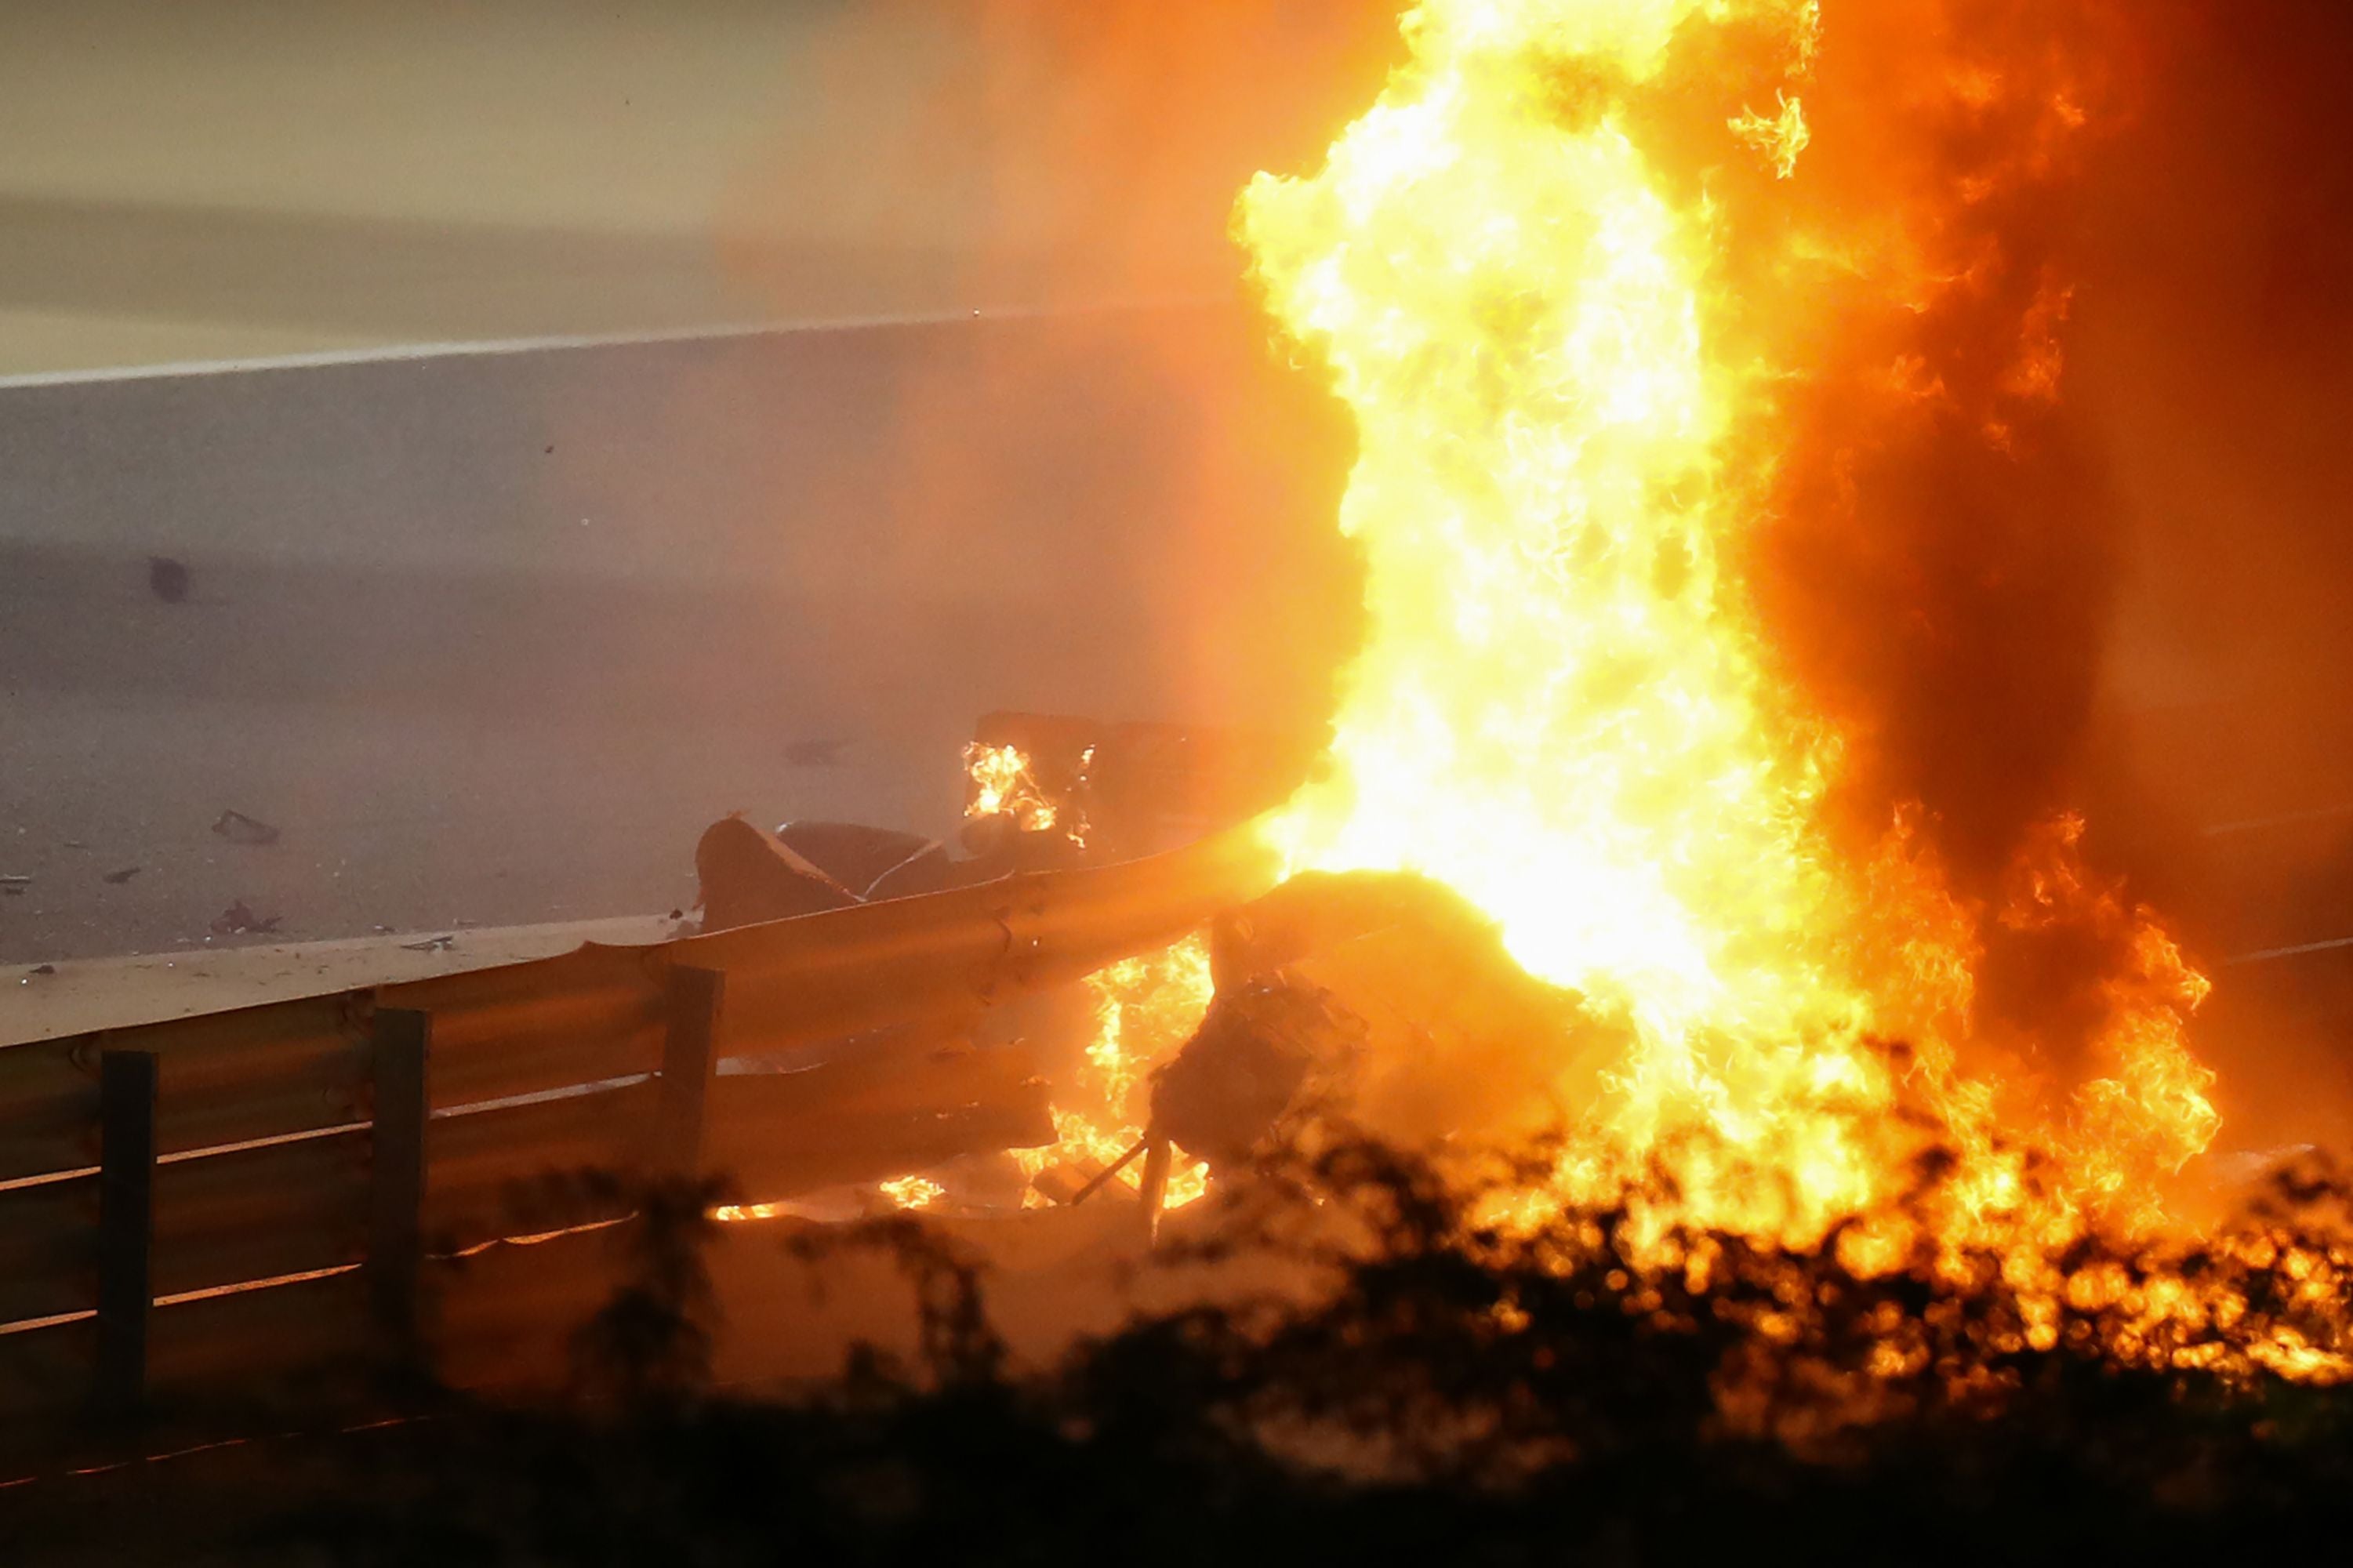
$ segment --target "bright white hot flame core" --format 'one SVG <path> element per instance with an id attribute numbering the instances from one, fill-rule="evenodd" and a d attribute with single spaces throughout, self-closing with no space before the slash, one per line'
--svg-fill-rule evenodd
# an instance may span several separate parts
<path id="1" fill-rule="evenodd" d="M 1245 195 L 1240 225 L 1279 317 L 1328 358 L 1337 391 L 1358 414 L 1362 451 L 1340 521 L 1367 549 L 1371 637 L 1349 680 L 1328 781 L 1295 800 L 1277 835 L 1295 867 L 1418 869 L 1456 887 L 1501 921 L 1511 952 L 1539 976 L 1624 1001 L 1658 1034 L 1681 1037 L 1704 1022 L 1781 1033 L 1820 999 L 1767 957 L 1821 918 L 1829 892 L 1810 830 L 1829 738 L 1780 718 L 1760 673 L 1753 631 L 1724 591 L 1722 544 L 1742 521 L 1715 484 L 1712 456 L 1727 412 L 1705 356 L 1700 296 L 1710 237 L 1704 219 L 1672 210 L 1634 143 L 1611 122 L 1567 123 L 1538 72 L 1553 56 L 1609 56 L 1632 71 L 1654 65 L 1691 4 L 1520 3 L 1422 6 L 1413 14 L 1418 62 L 1335 147 L 1314 181 L 1259 179 Z"/>

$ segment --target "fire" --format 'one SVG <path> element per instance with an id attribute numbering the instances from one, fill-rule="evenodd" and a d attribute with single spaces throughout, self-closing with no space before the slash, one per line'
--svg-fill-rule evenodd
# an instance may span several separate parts
<path id="1" fill-rule="evenodd" d="M 899 1208 L 904 1210 L 919 1210 L 926 1208 L 945 1194 L 946 1189 L 941 1184 L 920 1174 L 910 1174 L 881 1183 L 878 1189 Z"/>
<path id="2" fill-rule="evenodd" d="M 1116 1164 L 1138 1144 L 1148 1115 L 1150 1069 L 1182 1047 L 1206 1014 L 1212 994 L 1207 938 L 1198 934 L 1166 950 L 1122 960 L 1086 977 L 1084 984 L 1095 1005 L 1095 1031 L 1080 1067 L 1051 1110 L 1057 1142 L 1047 1148 L 1014 1151 L 1015 1163 L 1032 1184 L 1024 1192 L 1024 1206 L 1040 1206 L 1051 1201 L 1034 1183 L 1046 1173 L 1063 1169 L 1089 1173 Z M 974 742 L 963 756 L 971 784 L 966 817 L 1010 816 L 1026 832 L 1047 832 L 1070 818 L 1066 837 L 1083 847 L 1086 827 L 1083 811 L 1068 809 L 1038 784 L 1031 758 L 1016 745 Z M 1191 1203 L 1207 1191 L 1207 1166 L 1193 1160 L 1173 1165 L 1164 1191 L 1164 1206 L 1174 1208 Z M 1114 1177 L 1133 1191 L 1142 1184 L 1141 1162 L 1130 1162 Z M 1082 770 L 1094 761 L 1092 744 L 1080 754 Z M 922 1208 L 927 1197 L 901 1206 Z"/>
<path id="3" fill-rule="evenodd" d="M 963 760 L 973 788 L 965 814 L 968 820 L 1007 815 L 1024 831 L 1041 832 L 1052 829 L 1059 818 L 1060 809 L 1033 778 L 1030 758 L 1013 744 L 991 745 L 975 741 L 966 746 Z"/>
<path id="4" fill-rule="evenodd" d="M 946 1187 L 924 1175 L 914 1173 L 873 1184 L 873 1192 L 899 1210 L 920 1210 L 927 1208 L 946 1194 Z M 773 1202 L 720 1205 L 711 1210 L 711 1218 L 722 1224 L 764 1221 L 803 1212 L 794 1202 Z"/>
<path id="5" fill-rule="evenodd" d="M 1818 0 L 1421 0 L 1404 19 L 1411 57 L 1311 178 L 1257 177 L 1240 199 L 1236 231 L 1281 329 L 1321 361 L 1358 424 L 1360 452 L 1339 519 L 1366 559 L 1369 637 L 1347 679 L 1327 772 L 1291 801 L 1269 831 L 1292 868 L 1419 870 L 1472 898 L 1531 973 L 1583 995 L 1594 1025 L 1621 1039 L 1603 1092 L 1525 1213 L 1634 1190 L 1662 1253 L 1679 1226 L 1840 1252 L 1868 1270 L 1989 1249 L 2047 1324 L 2070 1294 L 2122 1288 L 2073 1274 L 2057 1259 L 2093 1230 L 2155 1247 L 2179 1230 L 2158 1195 L 2220 1125 L 2185 1031 L 2208 986 L 2149 912 L 2085 864 L 2079 821 L 2061 816 L 2024 837 L 1999 895 L 1964 890 L 1939 849 L 1932 814 L 1906 804 L 1860 835 L 1837 814 L 1858 738 L 1791 668 L 1757 598 L 1749 547 L 1796 463 L 1793 401 L 1842 344 L 1836 297 L 1915 312 L 1985 281 L 1986 258 L 1949 259 L 1936 205 L 1984 202 L 1982 186 L 1922 194 L 1924 210 L 1831 216 L 1799 201 L 1820 133 L 1816 62 L 1832 40 Z M 1996 942 L 2058 931 L 2111 958 L 2090 981 L 2092 1021 L 2071 1082 L 2029 1066 L 2050 1042 L 2017 1038 L 1984 1004 L 1987 952 Z M 2014 330 L 1980 426 L 1988 453 L 2008 452 L 2020 417 L 2055 395 L 2064 289 L 2046 283 Z M 2181 1277 L 2133 1284 L 2145 1342 L 2232 1310 Z M 1963 398 L 1938 366 L 1892 350 L 1876 379 L 1887 420 Z M 2308 1374 L 2353 1367 L 2312 1345 L 2263 1344 L 2237 1353 Z M 1722 91 L 1707 146 L 1667 99 Z M 2057 93 L 2034 121 L 2062 138 L 2084 123 L 2081 106 Z M 2002 94 L 2007 85 L 1958 68 L 1936 90 Z M 1923 1192 L 1923 1159 L 1948 1162 Z"/>
<path id="6" fill-rule="evenodd" d="M 1050 1148 L 1015 1152 L 1024 1174 L 1033 1179 L 1056 1166 L 1103 1167 L 1115 1163 L 1140 1141 L 1148 1113 L 1150 1069 L 1179 1048 L 1199 1025 L 1213 996 L 1208 939 L 1198 934 L 1160 952 L 1120 961 L 1086 978 L 1095 1011 L 1095 1034 L 1085 1052 L 1085 1063 L 1067 1088 L 1078 1100 L 1058 1101 L 1052 1110 L 1058 1142 Z M 1207 1168 L 1200 1162 L 1181 1159 L 1173 1163 L 1163 1201 L 1170 1209 L 1192 1203 L 1207 1191 Z M 1114 1178 L 1132 1189 L 1141 1186 L 1141 1161 L 1130 1163 Z M 1033 1187 L 1024 1200 L 1033 1207 L 1048 1200 Z"/>
<path id="7" fill-rule="evenodd" d="M 1778 177 L 1785 180 L 1795 176 L 1798 162 L 1812 138 L 1804 116 L 1801 100 L 1782 95 L 1779 100 L 1779 112 L 1770 117 L 1746 110 L 1726 122 L 1734 133 L 1768 157 Z"/>
<path id="8" fill-rule="evenodd" d="M 1704 1023 L 1785 1036 L 1846 1004 L 1812 967 L 1769 960 L 1815 929 L 1837 891 L 1810 832 L 1831 741 L 1779 703 L 1723 574 L 1736 507 L 1709 479 L 1713 449 L 1733 413 L 1704 337 L 1704 226 L 1653 190 L 1640 150 L 1611 122 L 1564 130 L 1538 89 L 1534 46 L 1553 37 L 1633 70 L 1657 63 L 1680 6 L 1561 4 L 1424 6 L 1409 20 L 1418 56 L 1375 110 L 1344 135 L 1314 181 L 1258 180 L 1244 196 L 1240 226 L 1283 325 L 1324 353 L 1361 427 L 1361 453 L 1341 521 L 1366 547 L 1371 630 L 1339 717 L 1331 780 L 1294 803 L 1278 834 L 1297 866 L 1416 868 L 1452 884 L 1502 921 L 1515 956 L 1542 977 L 1621 995 L 1660 1039 L 1684 1039 Z"/>

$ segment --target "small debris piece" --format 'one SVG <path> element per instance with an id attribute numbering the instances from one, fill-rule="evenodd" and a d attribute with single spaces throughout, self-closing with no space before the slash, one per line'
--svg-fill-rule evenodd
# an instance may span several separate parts
<path id="1" fill-rule="evenodd" d="M 696 847 L 696 861 L 708 932 L 850 906 L 860 901 L 857 895 L 783 841 L 737 816 L 727 817 L 708 829 Z"/>
<path id="2" fill-rule="evenodd" d="M 257 847 L 275 844 L 280 837 L 280 828 L 234 810 L 225 810 L 212 826 L 212 831 L 234 843 Z"/>
<path id="3" fill-rule="evenodd" d="M 142 868 L 135 866 L 105 874 L 101 879 L 108 884 L 119 886 L 126 884 L 138 875 Z"/>
<path id="4" fill-rule="evenodd" d="M 401 944 L 404 951 L 427 952 L 449 951 L 456 946 L 456 936 L 444 934 L 416 942 Z"/>
<path id="5" fill-rule="evenodd" d="M 211 931 L 218 935 L 274 932 L 280 928 L 281 917 L 274 915 L 266 917 L 259 915 L 241 900 L 233 904 L 211 923 Z"/>
<path id="6" fill-rule="evenodd" d="M 43 963 L 31 969 L 29 974 L 37 976 L 48 976 L 56 974 L 57 971 L 56 966 L 52 963 Z"/>
<path id="7" fill-rule="evenodd" d="M 841 740 L 803 739 L 788 742 L 784 749 L 785 760 L 795 766 L 828 767 L 839 765 L 841 752 L 849 742 Z"/>
<path id="8" fill-rule="evenodd" d="M 152 555 L 149 559 L 149 580 L 151 590 L 158 599 L 169 604 L 182 604 L 188 598 L 191 584 L 191 574 L 187 565 L 175 559 Z"/>
<path id="9" fill-rule="evenodd" d="M 1246 1163 L 1252 1150 L 1298 1101 L 1312 1077 L 1333 1082 L 1357 1050 L 1365 1028 L 1318 986 L 1278 973 L 1218 995 L 1193 1037 L 1153 1078 L 1151 1125 L 1217 1168 Z"/>
<path id="10" fill-rule="evenodd" d="M 69 849 L 79 850 L 86 850 L 90 847 L 86 843 L 79 840 L 68 839 L 63 842 L 63 847 Z"/>
<path id="11" fill-rule="evenodd" d="M 1104 1163 L 1089 1155 L 1050 1166 L 1040 1171 L 1030 1184 L 1037 1192 L 1057 1205 L 1069 1205 L 1108 1173 Z M 1134 1190 L 1115 1182 L 1103 1182 L 1097 1196 L 1132 1198 Z"/>
<path id="12" fill-rule="evenodd" d="M 29 886 L 33 880 L 32 876 L 20 874 L 0 875 L 0 887 L 21 889 Z"/>
<path id="13" fill-rule="evenodd" d="M 787 848 L 846 889 L 854 891 L 866 889 L 908 859 L 935 847 L 937 842 L 919 834 L 840 821 L 794 820 L 778 826 L 774 837 Z"/>
<path id="14" fill-rule="evenodd" d="M 955 885 L 957 868 L 943 844 L 933 842 L 898 865 L 886 871 L 867 887 L 862 896 L 871 901 L 944 890 Z"/>

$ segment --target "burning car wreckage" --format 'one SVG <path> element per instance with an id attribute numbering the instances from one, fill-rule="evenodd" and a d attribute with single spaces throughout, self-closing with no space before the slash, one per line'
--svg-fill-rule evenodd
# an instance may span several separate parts
<path id="1" fill-rule="evenodd" d="M 2240 1186 L 2207 1189 L 2203 1208 L 2243 1206 L 2211 1232 L 2168 1215 L 2168 1202 L 2199 1202 L 2197 1182 L 2106 1187 L 2102 1208 L 2031 1135 L 1965 1142 L 1939 1065 L 1905 1041 L 1864 1045 L 1891 1088 L 1879 1106 L 1831 1078 L 1819 1137 L 1885 1140 L 1883 1190 L 1845 1210 L 1814 1209 L 1777 1148 L 1745 1152 L 1694 1119 L 1629 1158 L 1621 1119 L 1639 1093 L 1640 1027 L 1532 971 L 1510 951 L 1504 924 L 1444 883 L 1411 871 L 1297 871 L 1168 949 L 1113 963 L 1061 995 L 1003 1010 L 997 1049 L 1018 1036 L 1042 1096 L 1024 1141 L 872 1185 L 895 1208 L 947 1216 L 1115 1201 L 1135 1207 L 1147 1245 L 1165 1216 L 1221 1189 L 1246 1206 L 1254 1171 L 1325 1153 L 1384 1149 L 1441 1183 L 1474 1255 L 1524 1260 L 1531 1246 L 1561 1268 L 1597 1244 L 1628 1312 L 1674 1315 L 1770 1276 L 1780 1298 L 1818 1261 L 1845 1286 L 1821 1284 L 1823 1309 L 1844 1289 L 1911 1280 L 1968 1321 L 1960 1344 L 1927 1327 L 1941 1309 L 1873 1318 L 1867 1369 L 1836 1372 L 1838 1424 L 1864 1415 L 1891 1384 L 1953 1379 L 1940 1396 L 1958 1399 L 2002 1357 L 2057 1351 L 2143 1370 L 2333 1384 L 2353 1367 L 2344 1310 L 2353 1264 L 2327 1215 L 2340 1194 L 2326 1166 L 2238 1161 Z M 712 929 L 892 897 L 1158 849 L 1187 836 L 1250 822 L 1265 836 L 1311 757 L 1273 739 L 1210 730 L 993 714 L 970 747 L 963 857 L 923 837 L 835 822 L 789 822 L 770 835 L 732 817 L 709 830 L 699 854 Z M 2063 832 L 2047 846 L 2055 879 L 2029 897 L 2088 900 L 2073 920 L 2110 929 L 2135 914 L 2069 863 L 2073 840 Z M 1811 1303 L 1786 1300 L 1747 1327 L 1782 1349 L 1810 1341 Z M 1989 1194 L 1972 1161 L 1989 1161 L 2012 1184 Z M 723 1209 L 722 1218 L 758 1217 L 790 1206 Z M 1644 1279 L 1675 1280 L 1676 1310 Z"/>
<path id="2" fill-rule="evenodd" d="M 1113 963 L 1066 994 L 1005 1009 L 976 1048 L 1018 1050 L 1039 1069 L 1027 1087 L 1046 1092 L 1028 1146 L 971 1149 L 952 1167 L 904 1173 L 875 1188 L 902 1207 L 944 1211 L 1082 1204 L 1107 1190 L 1141 1200 L 1147 1236 L 1166 1206 L 1194 1203 L 1220 1172 L 1236 1175 L 1308 1113 L 1403 1138 L 1444 1137 L 1448 1117 L 1537 1087 L 1502 1067 L 1515 1030 L 1553 1027 L 1575 1008 L 1576 997 L 1528 979 L 1507 956 L 1492 922 L 1440 885 L 1408 872 L 1306 873 L 1224 911 L 1206 929 L 1167 948 Z M 985 718 L 965 756 L 968 794 L 957 854 L 922 835 L 852 823 L 797 819 L 766 832 L 737 816 L 714 823 L 697 846 L 704 930 L 710 932 L 1160 850 L 1209 831 L 1236 828 L 1286 796 L 1311 756 L 1276 737 L 1208 728 L 1001 713 Z M 821 1047 L 829 1058 L 891 1050 L 897 1036 L 928 1038 L 913 1026 Z"/>
<path id="3" fill-rule="evenodd" d="M 2343 1187 L 2327 1169 L 2288 1169 L 2258 1192 L 2219 1182 L 2217 1079 L 2190 1041 L 2210 983 L 2158 915 L 2096 866 L 2083 822 L 2047 777 L 1967 796 L 2014 761 L 1992 731 L 2068 704 L 2008 687 L 1980 711 L 1914 713 L 1987 674 L 2043 681 L 2051 659 L 1985 660 L 1968 636 L 2048 601 L 2032 546 L 2068 522 L 2056 416 L 2068 297 L 2063 258 L 2029 217 L 2065 203 L 2074 152 L 2105 107 L 2099 29 L 2038 6 L 1862 6 L 1796 0 L 1423 0 L 1404 37 L 1408 60 L 1311 176 L 1254 180 L 1234 226 L 1281 332 L 1327 372 L 1360 437 L 1342 521 L 1363 552 L 1367 627 L 1319 752 L 1229 733 L 996 714 L 978 727 L 959 846 L 851 823 L 715 824 L 697 851 L 709 932 L 843 911 L 1037 870 L 1125 863 L 1223 828 L 1262 847 L 1269 873 L 1190 936 L 987 1011 L 957 1040 L 915 1025 L 798 1047 L 750 1071 L 960 1049 L 1018 1061 L 972 1135 L 863 1194 L 926 1215 L 1134 1205 L 1145 1235 L 1282 1188 L 1283 1161 L 1377 1146 L 1439 1185 L 1414 1241 L 1484 1272 L 1447 1303 L 1475 1363 L 1499 1367 L 1496 1408 L 1585 1451 L 1572 1421 L 1647 1332 L 1702 1347 L 1694 1426 L 1805 1444 L 1925 1409 L 1972 1414 L 2084 1366 L 2221 1392 L 2353 1381 L 2353 1258 Z M 1339 1321 L 1334 1352 L 1433 1321 L 1397 1302 L 1394 1320 Z M 1955 615 L 1934 597 L 1948 578 L 1979 596 Z M 1950 660 L 1885 681 L 1858 665 Z M 1797 583 L 1774 548 L 1829 581 Z"/>
<path id="4" fill-rule="evenodd" d="M 2087 703 L 2100 593 L 2054 591 L 2050 541 L 2088 526 L 2061 417 L 2070 259 L 2053 226 L 2105 119 L 2122 115 L 2116 7 L 1841 7 L 1811 0 L 1537 0 L 1508 6 L 1428 0 L 1409 13 L 1405 62 L 1310 175 L 1260 174 L 1240 195 L 1233 230 L 1280 335 L 1326 373 L 1359 437 L 1340 523 L 1363 553 L 1366 621 L 1319 764 L 1245 802 L 1284 879 L 1194 939 L 1089 980 L 1094 1015 L 1053 1066 L 1052 1141 L 1013 1155 L 1033 1203 L 1092 1201 L 1116 1182 L 1157 1212 L 1189 1202 L 1310 1106 L 1440 1160 L 1474 1186 L 1479 1235 L 1608 1230 L 1629 1282 L 1675 1280 L 1696 1298 L 1742 1248 L 1829 1259 L 1855 1280 L 1914 1280 L 1933 1303 L 1999 1299 L 1977 1346 L 1983 1358 L 2065 1352 L 2170 1373 L 2338 1383 L 2353 1373 L 2353 1252 L 2327 1214 L 2334 1181 L 2292 1177 L 2253 1209 L 2217 1189 L 2218 1079 L 2191 1042 L 2211 984 L 2158 914 L 2098 866 L 2057 763 L 2070 738 L 2027 731 Z M 984 853 L 965 870 L 928 847 L 897 843 L 854 865 L 815 826 L 778 839 L 833 881 L 811 899 L 981 873 L 989 857 L 1076 855 L 1096 825 L 1069 789 L 1113 755 L 983 733 L 972 759 Z M 1862 1386 L 1939 1377 L 1957 1394 L 1987 1367 L 1892 1321 L 1847 1375 Z M 1803 1339 L 1810 1310 L 1793 1300 L 1760 1332 Z M 2034 656 L 1990 658 L 1989 637 L 2033 643 Z"/>
<path id="5" fill-rule="evenodd" d="M 1355 1100 L 1372 1026 L 1332 988 L 1341 982 L 1399 1018 L 1411 1001 L 1381 975 L 1428 974 L 1441 951 L 1476 945 L 1486 928 L 1464 904 L 1416 877 L 1357 874 L 1296 878 L 1273 893 L 1234 905 L 1202 933 L 1102 969 L 1069 993 L 1007 1009 L 979 1049 L 1019 1049 L 1040 1071 L 1026 1087 L 1046 1092 L 1026 1146 L 972 1148 L 948 1165 L 876 1184 L 874 1190 L 902 1208 L 946 1211 L 1082 1204 L 1107 1190 L 1140 1200 L 1147 1237 L 1166 1207 L 1195 1202 L 1218 1171 L 1242 1172 L 1297 1109 Z M 1201 833 L 1237 826 L 1284 796 L 1309 759 L 1275 737 L 1206 728 L 1001 713 L 985 718 L 965 755 L 968 795 L 957 847 L 904 831 L 837 821 L 792 820 L 769 832 L 733 816 L 707 829 L 695 854 L 706 933 L 982 883 L 1019 872 L 1067 869 L 1171 847 Z M 885 1051 L 916 1026 L 831 1043 L 826 1056 Z M 723 1209 L 724 1217 L 757 1216 L 779 1205 Z"/>

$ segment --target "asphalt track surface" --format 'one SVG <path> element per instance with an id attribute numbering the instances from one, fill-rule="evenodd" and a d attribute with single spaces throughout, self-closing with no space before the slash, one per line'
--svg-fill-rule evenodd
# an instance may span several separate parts
<path id="1" fill-rule="evenodd" d="M 1205 700 L 1184 652 L 1202 641 L 1172 582 L 1176 555 L 1279 526 L 1328 534 L 1329 495 L 1284 505 L 1281 525 L 1248 514 L 1285 496 L 1277 451 L 1247 452 L 1195 416 L 1205 351 L 1247 369 L 1259 347 L 1238 311 L 1154 309 L 1031 318 L 873 321 L 814 330 L 93 379 L 37 378 L 0 388 L 0 963 L 405 930 L 657 913 L 692 902 L 691 846 L 717 816 L 847 817 L 944 832 L 961 803 L 957 752 L 979 713 L 1001 705 L 1127 718 L 1176 713 Z M 1300 705 L 1331 657 L 1279 638 L 1214 700 Z M 213 831 L 226 810 L 276 827 L 274 844 L 238 844 Z M 1203 479 L 1253 500 L 1202 524 Z M 216 930 L 240 903 L 269 932 Z"/>

